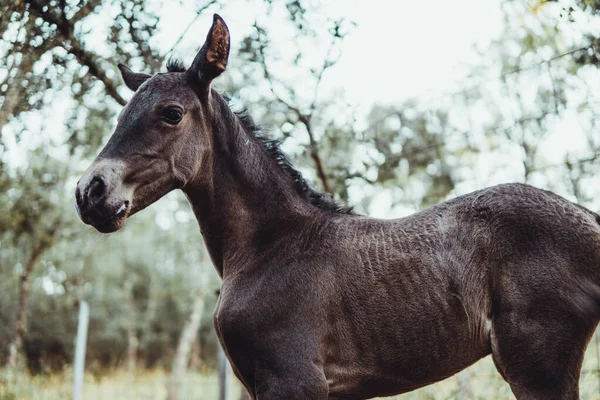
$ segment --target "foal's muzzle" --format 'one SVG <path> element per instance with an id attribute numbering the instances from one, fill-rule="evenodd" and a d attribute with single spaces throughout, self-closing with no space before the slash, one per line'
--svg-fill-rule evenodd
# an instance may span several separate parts
<path id="1" fill-rule="evenodd" d="M 94 227 L 99 231 L 103 233 L 108 233 L 118 230 L 122 225 L 128 213 L 130 206 L 130 202 L 122 192 L 119 172 L 120 168 L 100 162 L 99 165 L 92 165 L 77 184 L 75 196 L 76 198 L 76 208 L 81 220 L 85 223 Z"/>

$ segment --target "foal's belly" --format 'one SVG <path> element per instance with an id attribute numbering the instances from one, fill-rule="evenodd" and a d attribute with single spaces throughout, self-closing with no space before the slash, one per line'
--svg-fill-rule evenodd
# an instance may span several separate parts
<path id="1" fill-rule="evenodd" d="M 461 358 L 463 364 L 443 365 L 431 365 L 429 373 L 422 373 L 416 372 L 415 374 L 403 373 L 394 374 L 393 367 L 386 371 L 369 371 L 358 366 L 327 365 L 325 372 L 329 387 L 329 399 L 362 399 L 400 394 L 412 391 L 447 378 L 457 373 L 490 353 L 484 352 L 477 355 L 474 354 L 467 358 Z"/>
<path id="2" fill-rule="evenodd" d="M 490 353 L 490 328 L 485 310 L 469 310 L 460 299 L 451 298 L 438 304 L 429 304 L 424 308 L 415 303 L 392 315 L 386 315 L 384 310 L 376 311 L 367 316 L 349 315 L 336 323 L 328 336 L 325 374 L 328 381 L 331 399 L 359 399 L 396 394 L 410 391 L 446 378 L 460 371 Z"/>

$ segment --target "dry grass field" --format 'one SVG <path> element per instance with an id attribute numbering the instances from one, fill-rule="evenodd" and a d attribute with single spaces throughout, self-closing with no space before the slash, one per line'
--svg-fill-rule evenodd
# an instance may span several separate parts
<path id="1" fill-rule="evenodd" d="M 166 398 L 166 390 L 169 374 L 163 370 L 142 371 L 134 377 L 122 371 L 117 371 L 98 378 L 86 374 L 83 397 L 86 400 L 162 400 Z M 32 377 L 25 375 L 18 376 L 10 383 L 6 381 L 4 372 L 0 383 L 0 400 L 61 400 L 70 399 L 72 390 L 71 371 L 67 369 L 62 374 Z M 484 400 L 514 399 L 508 386 L 496 372 L 491 358 L 487 357 L 467 370 L 475 399 Z M 217 400 L 218 380 L 216 375 L 196 373 L 189 373 L 182 379 L 181 392 L 181 399 Z M 405 400 L 438 400 L 461 399 L 457 377 L 452 377 L 446 380 L 410 393 L 390 398 Z M 600 377 L 598 373 L 598 361 L 596 344 L 592 342 L 587 354 L 581 379 L 581 398 L 585 400 L 600 400 Z M 236 380 L 232 377 L 230 395 L 230 400 L 238 400 L 240 392 L 240 387 Z"/>

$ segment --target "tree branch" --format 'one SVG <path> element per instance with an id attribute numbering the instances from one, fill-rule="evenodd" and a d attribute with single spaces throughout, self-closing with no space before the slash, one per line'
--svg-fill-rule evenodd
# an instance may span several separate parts
<path id="1" fill-rule="evenodd" d="M 44 9 L 45 6 L 34 0 L 28 0 L 30 7 L 30 11 L 34 14 L 42 18 L 47 22 L 57 26 L 57 32 L 64 41 L 63 46 L 69 53 L 74 55 L 80 64 L 88 67 L 90 73 L 104 84 L 106 93 L 121 105 L 125 105 L 127 102 L 118 92 L 115 84 L 106 74 L 99 61 L 99 57 L 93 53 L 86 50 L 81 42 L 73 35 L 73 29 L 74 23 L 79 22 L 73 18 L 67 20 L 63 20 L 54 14 L 48 9 Z M 85 12 L 81 10 L 77 15 L 82 17 L 88 15 L 91 10 Z"/>
<path id="2" fill-rule="evenodd" d="M 71 38 L 71 47 L 66 50 L 75 56 L 80 63 L 88 67 L 90 73 L 104 84 L 106 93 L 114 99 L 118 103 L 123 106 L 128 102 L 118 93 L 117 88 L 113 81 L 107 77 L 105 70 L 102 68 L 97 60 L 97 56 L 85 50 L 82 44 L 74 38 Z"/>
<path id="3" fill-rule="evenodd" d="M 263 70 L 264 77 L 268 81 L 271 93 L 275 96 L 276 100 L 282 104 L 290 111 L 294 113 L 299 122 L 303 124 L 309 137 L 309 147 L 308 145 L 309 155 L 314 163 L 316 171 L 324 191 L 332 195 L 334 194 L 333 190 L 330 185 L 321 157 L 318 150 L 318 144 L 315 137 L 311 122 L 315 107 L 318 88 L 320 82 L 323 74 L 330 66 L 325 62 L 323 67 L 318 75 L 315 94 L 310 107 L 311 112 L 308 114 L 303 113 L 300 109 L 283 99 L 277 92 L 274 85 L 274 79 L 269 70 L 266 62 L 265 43 L 260 43 L 258 50 L 260 55 L 260 64 Z M 255 22 L 254 27 L 260 39 L 260 35 L 265 31 Z"/>
<path id="4" fill-rule="evenodd" d="M 337 64 L 341 56 L 341 52 L 338 51 L 338 54 L 334 58 L 330 57 L 333 52 L 335 45 L 339 40 L 342 36 L 337 35 L 333 35 L 322 66 L 319 71 L 316 75 L 316 80 L 313 97 L 310 108 L 312 113 L 316 109 L 316 105 L 318 97 L 320 85 L 324 74 L 327 70 Z M 336 22 L 336 26 L 335 31 L 338 33 L 341 22 Z"/>
<path id="5" fill-rule="evenodd" d="M 99 6 L 102 2 L 102 0 L 88 0 L 88 2 L 79 9 L 70 20 L 73 22 L 73 25 L 77 22 L 81 20 L 93 12 L 97 6 Z"/>
<path id="6" fill-rule="evenodd" d="M 8 121 L 10 117 L 25 109 L 21 102 L 24 95 L 25 88 L 21 84 L 33 70 L 33 66 L 40 56 L 58 44 L 55 36 L 51 36 L 39 45 L 35 47 L 31 45 L 29 36 L 27 36 L 23 44 L 19 47 L 18 51 L 22 56 L 18 64 L 15 63 L 9 67 L 9 72 L 2 84 L 7 83 L 7 89 L 2 95 L 3 99 L 0 108 L 0 140 L 2 137 L 2 130 Z M 10 71 L 13 68 L 17 70 L 15 76 L 11 78 Z"/>

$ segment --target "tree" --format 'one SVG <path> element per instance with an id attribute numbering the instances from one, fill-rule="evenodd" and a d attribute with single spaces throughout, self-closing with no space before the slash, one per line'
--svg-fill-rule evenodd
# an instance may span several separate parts
<path id="1" fill-rule="evenodd" d="M 24 249 L 25 262 L 19 274 L 18 305 L 16 315 L 16 328 L 9 346 L 9 354 L 8 365 L 11 370 L 22 366 L 20 354 L 23 350 L 23 339 L 27 332 L 29 308 L 28 300 L 32 273 L 45 251 L 52 247 L 60 237 L 69 233 L 62 229 L 70 214 L 65 215 L 63 207 L 64 179 L 67 170 L 66 165 L 47 155 L 33 153 L 30 158 L 29 168 L 21 168 L 12 175 L 4 171 L 1 175 L 0 190 L 7 195 L 7 201 L 0 204 L 0 232 L 17 247 Z"/>
<path id="2" fill-rule="evenodd" d="M 201 284 L 196 293 L 192 310 L 182 330 L 175 354 L 169 382 L 167 400 L 176 400 L 180 398 L 179 394 L 180 392 L 181 380 L 186 372 L 193 343 L 197 340 L 197 335 L 205 305 L 204 292 L 206 285 Z"/>

